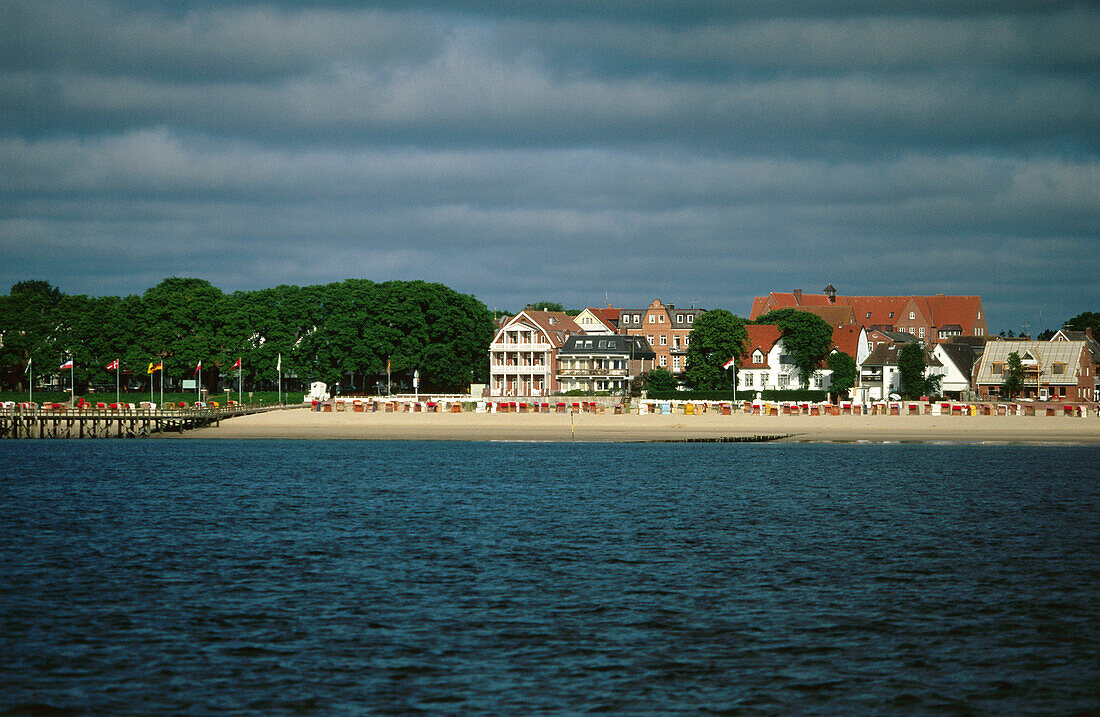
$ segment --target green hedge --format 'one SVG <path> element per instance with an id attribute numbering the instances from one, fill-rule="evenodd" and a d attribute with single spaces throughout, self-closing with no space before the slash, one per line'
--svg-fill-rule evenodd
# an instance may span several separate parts
<path id="1" fill-rule="evenodd" d="M 731 401 L 733 397 L 733 391 L 653 391 L 648 394 L 649 399 L 658 400 L 704 401 Z M 795 390 L 766 390 L 761 392 L 764 400 L 771 401 L 810 402 L 822 402 L 827 400 L 828 392 L 823 390 L 809 390 L 797 389 Z M 737 401 L 754 400 L 757 391 L 739 391 L 737 395 Z"/>

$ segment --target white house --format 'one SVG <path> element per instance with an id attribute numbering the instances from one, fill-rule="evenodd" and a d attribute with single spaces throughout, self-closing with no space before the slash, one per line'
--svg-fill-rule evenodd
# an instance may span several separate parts
<path id="1" fill-rule="evenodd" d="M 490 396 L 547 396 L 557 391 L 557 352 L 569 337 L 582 332 L 568 315 L 562 312 L 525 310 L 507 320 L 496 333 L 489 347 L 490 369 Z"/>
<path id="2" fill-rule="evenodd" d="M 971 380 L 973 368 L 977 355 L 971 345 L 960 343 L 941 343 L 934 346 L 932 354 L 942 365 L 941 391 L 945 397 L 962 400 L 971 390 L 972 386 Z"/>
<path id="3" fill-rule="evenodd" d="M 745 352 L 741 355 L 737 387 L 739 392 L 758 392 L 766 390 L 790 390 L 802 388 L 801 373 L 784 351 L 780 330 L 778 326 L 770 325 L 748 325 L 744 327 L 748 334 Z M 810 377 L 809 388 L 816 390 L 828 390 L 831 370 L 821 368 Z"/>

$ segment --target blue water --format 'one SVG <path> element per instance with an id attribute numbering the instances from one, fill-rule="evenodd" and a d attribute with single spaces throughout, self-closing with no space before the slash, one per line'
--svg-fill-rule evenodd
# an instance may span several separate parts
<path id="1" fill-rule="evenodd" d="M 0 449 L 0 714 L 320 714 L 407 713 L 510 714 L 600 712 L 643 714 L 747 713 L 1070 714 L 1100 706 L 1100 449 L 1084 447 L 716 444 L 583 444 L 136 440 L 132 441 L 7 441 Z"/>

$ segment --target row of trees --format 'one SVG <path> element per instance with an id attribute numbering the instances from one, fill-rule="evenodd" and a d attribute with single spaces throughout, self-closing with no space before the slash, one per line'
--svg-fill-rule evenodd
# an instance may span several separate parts
<path id="1" fill-rule="evenodd" d="M 459 390 L 488 378 L 487 346 L 494 332 L 492 315 L 482 302 L 440 284 L 417 281 L 374 282 L 355 279 L 319 286 L 286 286 L 227 294 L 207 281 L 195 278 L 169 278 L 137 297 L 66 295 L 42 280 L 19 282 L 0 301 L 0 380 L 9 390 L 25 387 L 27 362 L 33 359 L 36 375 L 51 373 L 67 359 L 73 358 L 78 391 L 93 383 L 114 384 L 115 374 L 105 367 L 117 357 L 130 381 L 148 386 L 147 366 L 150 361 L 161 361 L 168 377 L 191 377 L 198 362 L 202 361 L 202 382 L 211 390 L 217 390 L 218 377 L 241 357 L 246 385 L 277 380 L 276 363 L 281 354 L 283 375 L 331 383 L 352 380 L 363 386 L 386 376 L 388 366 L 398 381 L 419 369 L 423 390 Z"/>

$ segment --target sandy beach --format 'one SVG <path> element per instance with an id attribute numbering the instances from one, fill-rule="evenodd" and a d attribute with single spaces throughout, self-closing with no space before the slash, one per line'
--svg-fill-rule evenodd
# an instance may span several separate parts
<path id="1" fill-rule="evenodd" d="M 741 414 L 726 416 L 713 412 L 697 415 L 617 415 L 613 413 L 546 414 L 398 413 L 314 412 L 304 408 L 241 416 L 222 421 L 220 426 L 184 432 L 182 438 L 269 439 L 449 440 L 508 441 L 587 441 L 622 442 L 773 439 L 789 442 L 953 442 L 976 443 L 1067 443 L 1100 444 L 1100 419 L 1093 413 L 1089 417 L 1045 416 L 764 416 Z"/>

